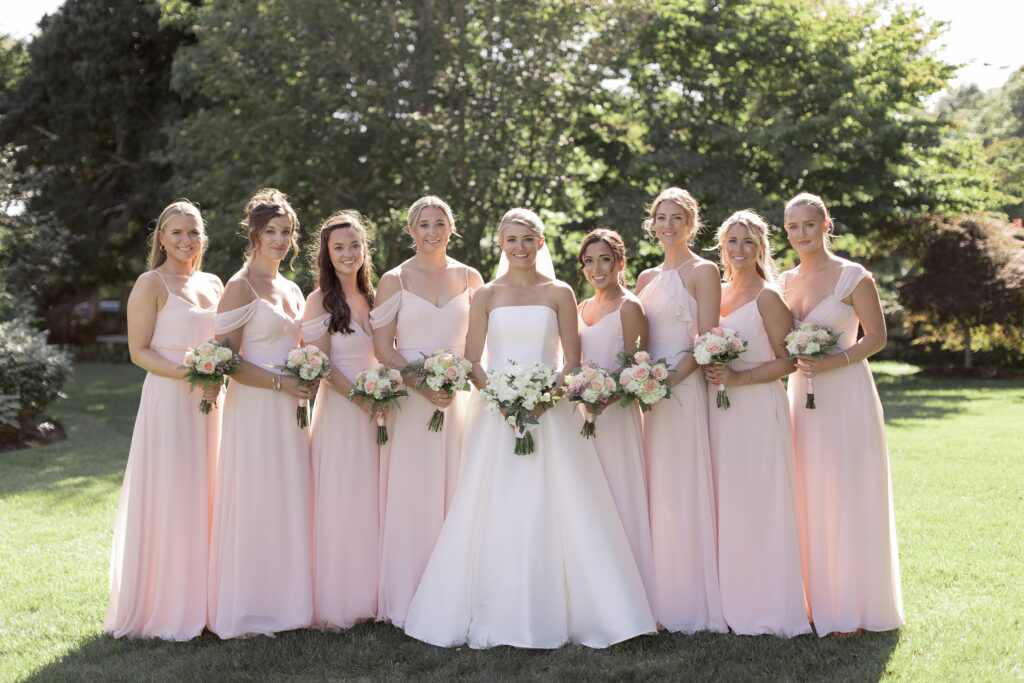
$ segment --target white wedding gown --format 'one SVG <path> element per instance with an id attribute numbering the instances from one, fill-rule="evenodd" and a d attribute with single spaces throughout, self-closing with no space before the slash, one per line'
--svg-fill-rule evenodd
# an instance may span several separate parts
<path id="1" fill-rule="evenodd" d="M 499 415 L 487 413 L 482 395 L 474 391 L 466 421 L 461 479 L 447 518 L 407 615 L 405 630 L 411 637 L 440 646 L 468 645 L 474 648 L 508 645 L 527 648 L 556 648 L 570 641 L 598 648 L 657 630 L 645 590 L 600 463 L 592 443 L 580 436 L 580 419 L 569 402 L 564 400 L 541 417 L 539 426 L 534 426 L 535 453 L 523 457 L 513 454 L 515 434 Z M 486 353 L 493 367 L 503 366 L 510 360 L 526 365 L 543 362 L 557 368 L 561 354 L 556 313 L 547 306 L 496 307 L 489 315 Z"/>

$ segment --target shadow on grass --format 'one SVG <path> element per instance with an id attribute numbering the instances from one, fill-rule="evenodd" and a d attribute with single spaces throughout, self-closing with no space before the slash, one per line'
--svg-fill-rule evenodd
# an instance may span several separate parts
<path id="1" fill-rule="evenodd" d="M 294 631 L 271 638 L 222 641 L 209 634 L 186 643 L 119 640 L 96 635 L 73 652 L 32 674 L 27 681 L 127 680 L 255 680 L 415 679 L 421 681 L 544 679 L 564 681 L 625 680 L 880 680 L 899 639 L 899 632 L 868 634 L 844 640 L 806 636 L 791 639 L 705 634 L 691 636 L 668 634 L 644 637 L 603 650 L 572 646 L 552 651 L 497 648 L 482 650 L 437 648 L 412 640 L 393 627 L 380 624 L 363 624 L 344 632 Z"/>

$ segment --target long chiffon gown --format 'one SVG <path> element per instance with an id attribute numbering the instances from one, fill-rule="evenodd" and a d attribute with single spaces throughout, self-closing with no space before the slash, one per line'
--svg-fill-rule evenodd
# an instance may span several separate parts
<path id="1" fill-rule="evenodd" d="M 655 588 L 646 474 L 644 459 L 642 421 L 639 406 L 635 402 L 624 409 L 615 404 L 609 406 L 595 419 L 596 431 L 593 442 L 606 477 L 650 601 L 654 604 Z M 593 363 L 605 370 L 619 367 L 618 354 L 624 350 L 624 336 L 620 310 L 606 315 L 592 325 L 588 325 L 580 315 L 579 324 L 583 363 Z"/>
<path id="2" fill-rule="evenodd" d="M 535 453 L 523 456 L 514 455 L 514 433 L 499 415 L 488 412 L 481 394 L 475 393 L 468 414 L 462 476 L 451 509 L 409 610 L 405 631 L 414 638 L 440 646 L 467 644 L 474 648 L 508 645 L 527 648 L 556 648 L 570 641 L 593 647 L 604 647 L 656 629 L 640 576 L 595 450 L 579 433 L 579 425 L 567 400 L 547 411 L 534 428 Z M 492 309 L 488 323 L 487 347 L 488 359 L 557 365 L 560 354 L 557 318 L 553 309 L 545 306 L 515 306 Z"/>
<path id="3" fill-rule="evenodd" d="M 286 393 L 230 381 L 224 401 L 222 430 L 212 522 L 209 576 L 209 629 L 224 639 L 249 634 L 266 634 L 309 626 L 312 618 L 311 552 L 311 496 L 308 430 L 300 429 L 295 422 L 296 398 Z M 243 327 L 243 337 L 240 352 L 248 362 L 267 368 L 284 364 L 288 351 L 299 344 L 301 321 L 258 297 L 249 304 L 215 316 L 218 335 Z"/>
<path id="4" fill-rule="evenodd" d="M 703 375 L 698 369 L 672 388 L 671 396 L 657 403 L 644 417 L 644 437 L 647 466 L 655 581 L 654 611 L 659 623 L 668 630 L 691 633 L 703 630 L 722 632 L 727 630 L 722 611 L 717 562 L 716 524 L 708 426 L 707 388 Z M 649 321 L 649 352 L 654 359 L 666 358 L 671 368 L 679 362 L 697 331 L 697 302 L 686 289 L 677 270 L 669 269 L 660 271 L 639 294 Z"/>
<path id="5" fill-rule="evenodd" d="M 774 634 L 787 637 L 810 632 L 804 596 L 797 525 L 789 404 L 781 381 L 728 387 L 730 409 L 717 409 L 715 391 L 709 391 L 710 436 L 717 492 L 719 567 L 723 614 L 728 625 L 737 635 Z M 734 330 L 748 343 L 747 350 L 729 366 L 742 374 L 776 358 L 755 298 L 721 319 L 720 325 Z"/>
<path id="6" fill-rule="evenodd" d="M 408 607 L 441 529 L 457 485 L 461 463 L 462 431 L 467 395 L 460 391 L 445 412 L 444 426 L 439 433 L 427 429 L 436 406 L 410 388 L 408 397 L 389 416 L 389 440 L 381 450 L 380 475 L 381 534 L 378 619 L 400 626 L 404 624 Z M 371 324 L 377 329 L 397 318 L 396 350 L 409 362 L 418 361 L 440 349 L 447 349 L 460 356 L 464 354 L 470 301 L 467 270 L 466 289 L 440 307 L 406 289 L 399 271 L 400 292 L 371 310 Z"/>
<path id="7" fill-rule="evenodd" d="M 312 420 L 311 451 L 313 474 L 313 530 L 314 538 L 313 585 L 314 625 L 331 628 L 348 628 L 358 621 L 375 618 L 377 613 L 378 569 L 378 505 L 379 461 L 375 425 L 360 408 L 325 383 L 321 383 Z M 371 337 L 353 320 L 351 333 L 331 333 L 330 357 L 332 365 L 351 381 L 362 370 L 375 364 Z M 326 314 L 302 325 L 303 338 L 313 344 L 326 334 L 330 316 Z"/>
<path id="8" fill-rule="evenodd" d="M 798 508 L 805 586 L 815 630 L 820 635 L 858 630 L 883 631 L 900 627 L 904 620 L 890 476 L 882 408 L 867 360 L 816 375 L 813 382 L 817 409 L 805 409 L 807 384 L 801 372 L 793 373 L 788 387 L 793 422 Z M 840 335 L 840 349 L 856 344 L 859 322 L 853 307 L 843 303 L 862 279 L 871 276 L 862 266 L 848 261 L 843 267 L 835 289 L 800 321 L 824 325 Z"/>
<path id="9" fill-rule="evenodd" d="M 207 621 L 207 597 L 206 574 L 209 534 L 210 488 L 215 467 L 220 416 L 216 408 L 209 416 L 199 413 L 200 392 L 190 392 L 190 385 L 182 380 L 147 374 L 144 382 L 115 523 L 110 572 L 110 597 L 103 630 L 117 637 L 154 637 L 169 640 L 188 640 L 202 633 Z M 213 337 L 215 308 L 205 309 L 168 291 L 167 302 L 157 315 L 150 347 L 168 360 L 181 364 L 186 348 L 197 346 Z"/>

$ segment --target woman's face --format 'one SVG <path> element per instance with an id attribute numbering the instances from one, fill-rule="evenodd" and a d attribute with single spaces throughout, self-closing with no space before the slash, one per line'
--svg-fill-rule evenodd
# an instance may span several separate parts
<path id="1" fill-rule="evenodd" d="M 294 229 L 288 216 L 280 215 L 271 219 L 259 234 L 259 244 L 258 253 L 274 261 L 281 261 L 286 257 L 291 246 L 291 242 Z"/>
<path id="2" fill-rule="evenodd" d="M 689 223 L 689 216 L 680 204 L 671 200 L 663 200 L 655 207 L 653 225 L 656 234 L 663 246 L 667 246 L 680 243 L 685 243 L 688 239 L 691 227 Z"/>
<path id="3" fill-rule="evenodd" d="M 333 268 L 340 278 L 354 275 L 362 267 L 365 257 L 365 246 L 358 231 L 350 226 L 333 229 L 329 235 L 327 246 Z"/>
<path id="4" fill-rule="evenodd" d="M 435 206 L 426 206 L 421 210 L 417 219 L 410 231 L 418 253 L 434 253 L 438 251 L 445 251 L 452 232 L 452 226 L 443 210 Z"/>
<path id="5" fill-rule="evenodd" d="M 602 240 L 597 240 L 588 245 L 584 251 L 582 261 L 584 275 L 588 282 L 597 290 L 603 290 L 608 287 L 615 286 L 618 282 L 619 274 L 625 264 L 619 261 L 609 245 Z"/>
<path id="6" fill-rule="evenodd" d="M 809 205 L 797 205 L 786 211 L 784 221 L 784 225 L 789 243 L 800 255 L 812 253 L 825 247 L 825 239 L 829 225 L 827 220 L 823 217 L 817 209 Z"/>
<path id="7" fill-rule="evenodd" d="M 724 242 L 722 246 L 722 255 L 726 262 L 736 274 L 742 273 L 750 269 L 756 268 L 758 247 L 757 243 L 746 226 L 740 223 L 734 223 L 729 229 L 724 237 Z"/>
<path id="8" fill-rule="evenodd" d="M 543 239 L 537 236 L 528 226 L 515 222 L 510 222 L 501 228 L 499 239 L 499 245 L 508 260 L 510 269 L 534 269 L 537 255 L 543 244 Z"/>
<path id="9" fill-rule="evenodd" d="M 159 233 L 159 240 L 169 260 L 190 264 L 194 258 L 201 253 L 204 233 L 202 223 L 196 216 L 189 214 L 178 214 L 169 219 Z"/>

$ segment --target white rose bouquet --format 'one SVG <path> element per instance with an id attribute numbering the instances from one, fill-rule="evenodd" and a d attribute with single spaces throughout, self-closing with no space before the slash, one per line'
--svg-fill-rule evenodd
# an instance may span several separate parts
<path id="1" fill-rule="evenodd" d="M 838 346 L 838 335 L 827 327 L 812 323 L 803 323 L 785 337 L 786 350 L 791 358 L 804 357 L 820 358 Z M 807 381 L 805 409 L 816 409 L 812 376 L 808 377 Z"/>
<path id="2" fill-rule="evenodd" d="M 329 376 L 331 368 L 330 360 L 327 355 L 316 346 L 310 344 L 305 346 L 295 347 L 289 351 L 285 364 L 279 367 L 284 373 L 294 376 L 300 385 L 309 386 Z M 302 399 L 299 403 L 296 414 L 297 423 L 300 428 L 306 428 L 309 424 L 308 400 Z"/>
<path id="3" fill-rule="evenodd" d="M 596 428 L 594 410 L 600 408 L 615 399 L 618 394 L 618 386 L 610 371 L 600 368 L 594 362 L 578 368 L 564 378 L 566 386 L 566 395 L 570 401 L 581 403 L 585 407 L 587 414 L 581 433 L 585 438 L 590 438 L 596 435 Z"/>
<path id="4" fill-rule="evenodd" d="M 711 365 L 725 365 L 738 358 L 746 350 L 747 344 L 734 330 L 728 328 L 716 327 L 705 333 L 695 337 L 694 345 L 689 349 L 698 365 L 702 366 Z M 717 387 L 717 407 L 721 409 L 727 409 L 731 406 L 724 386 L 720 383 Z"/>
<path id="5" fill-rule="evenodd" d="M 634 401 L 638 402 L 642 412 L 652 409 L 655 403 L 671 395 L 671 390 L 667 383 L 669 372 L 667 361 L 663 359 L 653 360 L 647 351 L 638 351 L 634 353 L 620 352 L 618 357 L 623 366 L 619 371 L 618 378 L 619 391 L 622 397 L 620 405 L 625 406 Z"/>
<path id="6" fill-rule="evenodd" d="M 354 386 L 349 395 L 350 398 L 362 398 L 372 403 L 377 424 L 377 445 L 385 445 L 388 440 L 388 434 L 385 422 L 383 408 L 402 397 L 408 396 L 399 370 L 383 365 L 378 365 L 362 371 L 357 374 Z"/>
<path id="7" fill-rule="evenodd" d="M 408 365 L 403 369 L 403 373 L 413 373 L 419 378 L 421 383 L 436 391 L 443 391 L 446 395 L 451 396 L 457 391 L 468 391 L 470 387 L 469 380 L 472 364 L 463 358 L 446 349 L 439 349 L 429 356 L 423 353 L 423 359 Z M 445 412 L 439 408 L 434 411 L 428 426 L 429 431 L 438 432 L 443 428 Z"/>
<path id="8" fill-rule="evenodd" d="M 504 412 L 506 422 L 514 429 L 516 436 L 514 452 L 517 455 L 527 455 L 534 452 L 534 440 L 528 425 L 539 424 L 539 420 L 532 414 L 535 408 L 542 405 L 553 406 L 559 398 L 554 392 L 558 379 L 558 373 L 548 365 L 542 363 L 530 366 L 523 366 L 511 363 L 504 369 L 487 372 L 487 382 L 482 392 L 488 403 L 488 411 L 493 413 Z"/>
<path id="9" fill-rule="evenodd" d="M 194 348 L 190 347 L 185 352 L 183 363 L 180 367 L 187 370 L 186 379 L 194 390 L 195 386 L 206 387 L 223 385 L 227 376 L 238 372 L 241 368 L 241 357 L 229 347 L 214 340 L 210 340 Z M 199 409 L 202 414 L 209 414 L 217 403 L 208 401 L 204 397 L 199 404 Z"/>

